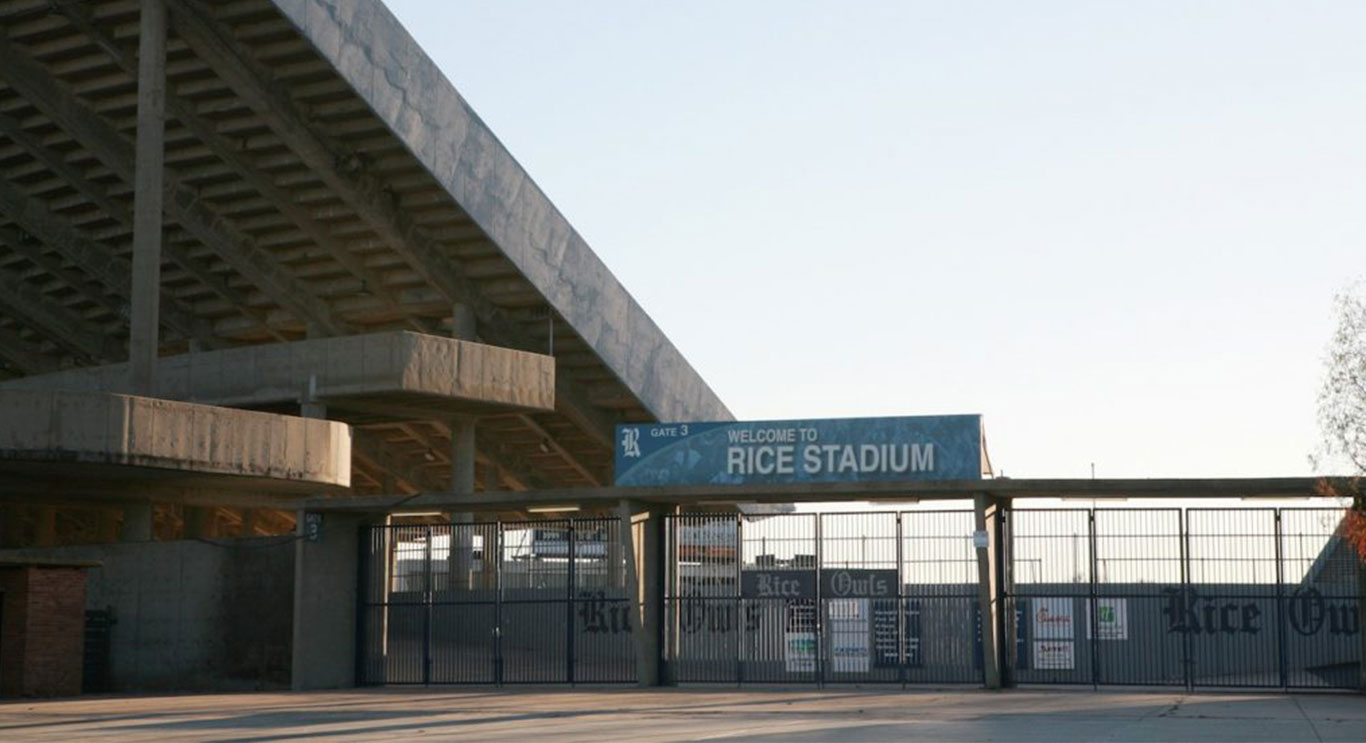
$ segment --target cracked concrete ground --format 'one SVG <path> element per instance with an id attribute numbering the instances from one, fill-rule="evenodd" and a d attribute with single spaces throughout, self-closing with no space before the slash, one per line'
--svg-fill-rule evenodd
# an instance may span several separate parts
<path id="1" fill-rule="evenodd" d="M 867 688 L 695 688 L 649 690 L 580 687 L 572 689 L 415 689 L 393 688 L 330 692 L 144 696 L 94 696 L 55 701 L 10 700 L 0 704 L 0 739 L 11 741 L 63 741 L 93 739 L 153 741 L 380 740 L 421 737 L 444 740 L 667 741 L 692 740 L 757 741 L 1366 741 L 1366 698 L 1351 694 L 1204 693 L 1191 694 L 1155 691 L 1025 690 L 1006 691 Z"/>

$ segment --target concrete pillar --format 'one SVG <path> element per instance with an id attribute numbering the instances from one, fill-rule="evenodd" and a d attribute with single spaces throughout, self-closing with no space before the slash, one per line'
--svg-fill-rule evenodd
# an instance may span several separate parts
<path id="1" fill-rule="evenodd" d="M 456 303 L 452 305 L 451 337 L 464 340 L 475 340 L 477 336 L 477 324 L 474 312 L 468 305 L 461 303 Z"/>
<path id="2" fill-rule="evenodd" d="M 22 525 L 23 509 L 14 503 L 0 507 L 0 547 L 7 548 L 16 548 L 24 546 L 23 542 Z"/>
<path id="3" fill-rule="evenodd" d="M 185 505 L 183 509 L 183 524 L 182 539 L 201 539 L 212 538 L 216 536 L 214 509 L 210 507 L 194 506 Z"/>
<path id="4" fill-rule="evenodd" d="M 649 510 L 634 502 L 622 500 L 618 510 L 622 523 L 621 535 L 622 547 L 626 554 L 625 569 L 636 654 L 638 686 L 659 686 L 665 677 L 662 667 L 663 632 L 665 607 L 663 592 L 665 571 L 664 526 L 663 512 L 658 509 Z"/>
<path id="5" fill-rule="evenodd" d="M 474 493 L 476 448 L 475 419 L 468 417 L 458 417 L 450 421 L 451 441 L 450 459 L 451 463 L 450 486 L 452 493 L 471 497 Z M 448 587 L 452 590 L 469 590 L 471 583 L 470 579 L 473 566 L 473 529 L 467 526 L 473 522 L 473 514 L 466 512 L 455 512 L 450 514 L 452 526 L 452 535 L 448 557 Z"/>
<path id="6" fill-rule="evenodd" d="M 372 517 L 345 513 L 326 513 L 315 542 L 305 534 L 306 524 L 304 513 L 299 512 L 295 558 L 294 613 L 292 650 L 291 685 L 294 690 L 305 690 L 353 687 L 356 681 L 357 592 L 361 527 Z"/>
<path id="7" fill-rule="evenodd" d="M 987 689 L 1001 688 L 1001 675 L 999 647 L 1001 642 L 1000 603 L 997 599 L 999 587 L 999 577 L 997 573 L 996 551 L 999 547 L 989 527 L 995 518 L 996 507 L 989 495 L 979 494 L 974 499 L 976 532 L 987 535 L 987 544 L 975 548 L 978 567 L 979 593 L 978 609 L 980 613 L 982 654 L 984 670 L 984 684 Z"/>
<path id="8" fill-rule="evenodd" d="M 153 396 L 155 389 L 155 369 L 159 346 L 159 307 L 164 163 L 166 16 L 165 0 L 142 0 L 140 11 L 136 153 L 134 193 L 134 235 L 130 311 L 130 388 L 135 395 Z"/>
<path id="9" fill-rule="evenodd" d="M 119 541 L 120 533 L 120 519 L 122 512 L 114 509 L 104 508 L 98 512 L 99 541 L 103 543 L 111 543 Z"/>
<path id="10" fill-rule="evenodd" d="M 151 502 L 133 502 L 124 505 L 121 535 L 121 540 L 125 542 L 138 542 L 151 541 L 153 537 L 153 508 Z"/>
<path id="11" fill-rule="evenodd" d="M 34 542 L 36 547 L 52 547 L 57 545 L 56 524 L 56 508 L 49 506 L 40 506 L 33 509 L 34 519 Z"/>

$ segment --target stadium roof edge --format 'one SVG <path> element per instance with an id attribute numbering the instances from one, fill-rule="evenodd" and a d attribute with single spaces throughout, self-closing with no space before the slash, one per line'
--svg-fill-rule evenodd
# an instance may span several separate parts
<path id="1" fill-rule="evenodd" d="M 271 0 L 282 13 L 427 170 L 618 377 L 659 420 L 731 420 L 731 412 L 485 124 L 391 12 L 380 2 L 341 2 L 337 0 Z"/>

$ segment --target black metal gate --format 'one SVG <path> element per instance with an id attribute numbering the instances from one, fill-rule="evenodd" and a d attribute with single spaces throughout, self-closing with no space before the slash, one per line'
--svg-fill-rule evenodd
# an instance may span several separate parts
<path id="1" fill-rule="evenodd" d="M 976 560 L 972 542 L 972 511 L 906 512 L 758 515 L 717 514 L 670 516 L 666 526 L 668 561 L 666 576 L 666 667 L 673 682 L 980 683 L 983 677 L 979 624 L 974 624 L 978 599 Z"/>
<path id="2" fill-rule="evenodd" d="M 362 588 L 358 636 L 358 681 L 363 684 L 480 684 L 582 682 L 635 682 L 636 666 L 619 519 L 576 519 L 559 521 L 368 527 L 362 557 Z"/>
<path id="3" fill-rule="evenodd" d="M 1357 688 L 1361 685 L 1360 565 L 1355 555 L 1337 535 L 1343 509 L 1107 509 L 1015 510 L 1008 513 L 1006 540 L 1010 550 L 1006 601 L 1013 618 L 1008 633 L 1018 651 L 1005 657 L 1008 672 L 1016 683 L 1079 683 L 1097 685 L 1172 685 L 1186 687 Z"/>

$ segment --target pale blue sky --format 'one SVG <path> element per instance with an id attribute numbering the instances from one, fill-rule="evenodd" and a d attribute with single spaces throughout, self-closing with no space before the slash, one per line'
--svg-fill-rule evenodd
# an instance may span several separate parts
<path id="1" fill-rule="evenodd" d="M 1302 475 L 1318 439 L 1313 414 L 1334 293 L 1363 272 L 1366 246 L 1366 2 L 1291 2 L 563 2 L 386 0 L 424 49 L 739 418 L 777 418 L 982 413 L 995 466 L 1014 477 L 1085 477 L 1092 461 L 1102 477 Z"/>

